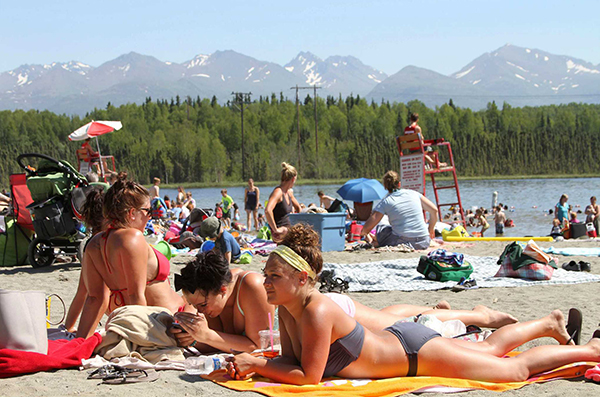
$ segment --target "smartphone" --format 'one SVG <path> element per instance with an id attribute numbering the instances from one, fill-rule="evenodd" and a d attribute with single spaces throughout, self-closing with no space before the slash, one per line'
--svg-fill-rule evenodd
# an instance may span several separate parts
<path id="1" fill-rule="evenodd" d="M 181 325 L 180 323 L 174 322 L 172 324 L 173 329 L 174 328 L 180 329 L 183 332 L 187 332 Z"/>

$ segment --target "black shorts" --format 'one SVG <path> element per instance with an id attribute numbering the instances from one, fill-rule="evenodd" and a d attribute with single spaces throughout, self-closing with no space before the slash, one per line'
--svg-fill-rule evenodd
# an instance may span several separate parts
<path id="1" fill-rule="evenodd" d="M 222 219 L 231 219 L 231 213 L 233 209 L 232 208 L 227 212 L 223 212 Z"/>

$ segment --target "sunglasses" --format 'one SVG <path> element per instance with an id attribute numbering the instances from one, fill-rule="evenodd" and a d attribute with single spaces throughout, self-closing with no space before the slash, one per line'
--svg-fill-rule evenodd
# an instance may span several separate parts
<path id="1" fill-rule="evenodd" d="M 152 210 L 149 206 L 148 208 L 139 208 L 140 211 L 144 211 L 146 214 L 146 216 L 150 217 L 152 214 Z"/>

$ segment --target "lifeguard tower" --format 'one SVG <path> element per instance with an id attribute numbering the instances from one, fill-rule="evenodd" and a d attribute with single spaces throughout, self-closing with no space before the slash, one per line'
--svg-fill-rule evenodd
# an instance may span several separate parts
<path id="1" fill-rule="evenodd" d="M 426 175 L 430 175 L 439 215 L 443 206 L 446 207 L 458 206 L 462 224 L 466 228 L 466 220 L 461 200 L 455 166 L 451 147 L 450 143 L 441 138 L 430 140 L 424 140 L 421 133 L 415 133 L 398 136 L 396 140 L 400 156 L 400 166 L 401 184 L 402 188 L 411 189 L 425 195 L 426 187 Z M 438 191 L 444 189 L 454 189 L 456 194 L 456 198 L 447 203 L 440 203 Z M 453 180 L 453 184 L 440 186 L 436 182 L 436 176 L 443 173 L 452 173 Z M 439 158 L 440 152 L 447 152 L 448 156 L 448 163 L 442 163 Z M 439 150 L 432 150 L 435 148 Z"/>

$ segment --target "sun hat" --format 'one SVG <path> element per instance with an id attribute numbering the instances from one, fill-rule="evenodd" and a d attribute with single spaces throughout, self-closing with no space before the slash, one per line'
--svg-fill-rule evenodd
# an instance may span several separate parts
<path id="1" fill-rule="evenodd" d="M 203 221 L 200 227 L 200 233 L 202 237 L 207 238 L 216 238 L 220 231 L 220 221 L 215 217 L 209 217 Z"/>

